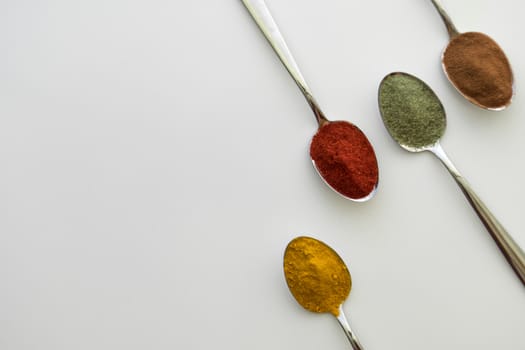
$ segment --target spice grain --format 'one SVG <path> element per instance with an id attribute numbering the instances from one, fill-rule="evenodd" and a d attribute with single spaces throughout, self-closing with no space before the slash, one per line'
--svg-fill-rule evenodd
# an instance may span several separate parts
<path id="1" fill-rule="evenodd" d="M 322 242 L 311 237 L 298 237 L 291 241 L 287 246 L 284 257 L 284 271 L 287 284 L 292 294 L 301 306 L 310 311 L 320 313 L 328 312 L 337 317 L 339 313 L 339 308 L 348 296 L 350 292 L 352 283 L 350 274 L 344 262 L 334 250 Z"/>
<path id="2" fill-rule="evenodd" d="M 376 188 L 378 181 L 378 168 L 376 156 L 372 146 L 362 131 L 356 126 L 345 121 L 335 121 L 323 124 L 313 138 L 310 147 L 310 155 L 316 167 L 323 178 L 333 189 L 345 196 L 354 199 L 359 199 L 367 196 Z"/>
<path id="3" fill-rule="evenodd" d="M 386 76 L 380 84 L 379 93 L 379 107 L 384 124 L 391 135 L 397 142 L 404 146 L 414 149 L 420 149 L 433 145 L 438 141 L 445 131 L 446 123 L 445 111 L 440 101 L 431 89 L 424 82 L 413 76 L 403 73 L 393 73 Z"/>
<path id="4" fill-rule="evenodd" d="M 485 34 L 477 32 L 468 32 L 457 36 L 451 40 L 443 54 L 443 64 L 449 78 L 459 91 L 473 102 L 487 108 L 497 109 L 505 106 L 510 103 L 513 93 L 513 76 L 509 61 L 503 51 L 495 41 Z"/>

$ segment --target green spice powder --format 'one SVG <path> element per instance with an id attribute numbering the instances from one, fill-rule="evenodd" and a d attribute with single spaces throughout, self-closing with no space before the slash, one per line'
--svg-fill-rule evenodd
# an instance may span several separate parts
<path id="1" fill-rule="evenodd" d="M 439 99 L 429 87 L 421 80 L 405 73 L 391 73 L 384 78 L 380 85 L 379 92 L 379 108 L 385 125 L 390 134 L 400 145 L 415 150 L 422 149 L 434 145 L 444 133 L 446 125 L 445 111 Z"/>

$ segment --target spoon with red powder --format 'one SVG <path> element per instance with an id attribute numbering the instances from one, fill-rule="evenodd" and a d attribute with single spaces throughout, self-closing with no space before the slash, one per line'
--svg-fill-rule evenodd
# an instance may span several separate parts
<path id="1" fill-rule="evenodd" d="M 514 93 L 513 74 L 510 64 L 505 54 L 498 44 L 488 36 L 482 33 L 476 32 L 459 33 L 446 12 L 438 0 L 431 0 L 444 22 L 450 37 L 450 41 L 442 55 L 442 65 L 446 75 L 455 88 L 468 100 L 481 108 L 497 111 L 505 109 L 511 102 Z"/>
<path id="2" fill-rule="evenodd" d="M 278 27 L 263 0 L 242 0 L 245 6 L 289 73 L 296 83 L 313 111 L 319 127 L 317 132 L 312 139 L 310 147 L 310 155 L 316 169 L 324 181 L 335 191 L 346 198 L 355 201 L 365 201 L 373 197 L 377 189 L 378 181 L 378 166 L 374 149 L 364 133 L 355 125 L 346 121 L 329 121 L 319 107 L 299 69 Z"/>

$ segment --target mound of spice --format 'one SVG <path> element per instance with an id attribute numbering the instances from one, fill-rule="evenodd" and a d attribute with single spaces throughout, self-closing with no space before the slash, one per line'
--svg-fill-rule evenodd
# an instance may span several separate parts
<path id="1" fill-rule="evenodd" d="M 444 133 L 446 126 L 446 120 L 444 108 L 439 100 L 429 86 L 422 81 L 410 75 L 402 73 L 391 73 L 382 80 L 379 90 L 379 107 L 383 121 L 390 135 L 402 146 L 417 150 L 434 145 Z"/>
<path id="2" fill-rule="evenodd" d="M 345 121 L 328 122 L 321 126 L 313 138 L 310 147 L 310 154 L 315 166 L 324 180 L 335 190 L 344 196 L 357 200 L 367 197 L 374 191 L 378 183 L 378 166 L 376 156 L 372 146 L 363 132 L 357 126 Z"/>
<path id="3" fill-rule="evenodd" d="M 284 258 L 284 271 L 287 284 L 292 294 L 299 304 L 309 311 L 320 313 L 330 313 L 337 317 L 339 313 L 339 309 L 350 293 L 352 283 L 350 274 L 344 262 L 334 250 L 321 241 L 308 237 L 298 237 L 291 241 L 286 248 Z"/>
<path id="4" fill-rule="evenodd" d="M 475 104 L 491 109 L 501 109 L 510 103 L 513 93 L 513 76 L 509 61 L 503 51 L 495 41 L 483 33 L 473 32 L 468 32 L 457 36 L 452 39 L 443 54 L 443 66 L 450 80 L 461 93 Z"/>

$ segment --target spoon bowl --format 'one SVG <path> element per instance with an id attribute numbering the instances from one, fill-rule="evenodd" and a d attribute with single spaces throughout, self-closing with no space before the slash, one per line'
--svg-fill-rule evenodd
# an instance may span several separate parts
<path id="1" fill-rule="evenodd" d="M 375 195 L 379 181 L 377 159 L 373 147 L 364 133 L 352 123 L 344 121 L 329 121 L 324 114 L 316 101 L 268 8 L 264 0 L 241 0 L 256 23 L 301 91 L 312 110 L 318 124 L 318 129 L 310 144 L 310 156 L 315 169 L 327 185 L 336 192 L 347 199 L 357 202 L 367 201 Z"/>
<path id="2" fill-rule="evenodd" d="M 388 75 L 381 81 L 379 88 L 379 108 L 385 126 L 392 138 L 403 148 L 412 152 L 429 151 L 435 155 L 447 169 L 494 240 L 521 282 L 525 285 L 525 254 L 519 246 L 507 232 L 476 194 L 445 153 L 440 144 L 440 140 L 444 133 L 446 125 L 446 116 L 444 108 L 439 99 L 427 84 L 416 77 L 406 73 L 396 72 Z"/>
<path id="3" fill-rule="evenodd" d="M 499 111 L 505 109 L 511 104 L 514 93 L 514 79 L 510 63 L 501 47 L 491 38 L 485 34 L 477 32 L 459 33 L 455 26 L 439 1 L 431 0 L 443 20 L 449 34 L 450 42 L 444 50 L 441 57 L 442 67 L 448 79 L 460 94 L 473 104 L 488 110 Z"/>
<path id="4" fill-rule="evenodd" d="M 315 168 L 325 183 L 336 192 L 347 198 L 357 202 L 363 202 L 373 197 L 377 191 L 378 179 L 378 173 L 377 162 L 373 148 L 363 132 L 354 124 L 344 121 L 331 121 L 323 124 L 312 138 L 310 146 L 310 155 Z M 347 168 L 350 163 L 352 164 L 352 172 Z"/>
<path id="5" fill-rule="evenodd" d="M 352 280 L 348 269 L 342 258 L 330 247 L 317 239 L 302 236 L 294 239 L 286 246 L 283 262 L 283 266 L 286 282 L 293 296 L 302 307 L 309 311 L 317 313 L 330 313 L 336 318 L 343 329 L 354 350 L 362 350 L 362 346 L 350 327 L 343 310 L 343 304 L 349 295 L 352 285 Z"/>

